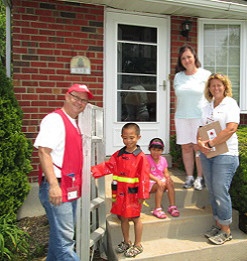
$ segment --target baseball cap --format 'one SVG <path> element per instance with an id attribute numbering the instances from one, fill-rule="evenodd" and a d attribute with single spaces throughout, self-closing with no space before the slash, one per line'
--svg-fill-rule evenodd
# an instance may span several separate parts
<path id="1" fill-rule="evenodd" d="M 84 92 L 88 94 L 88 98 L 91 99 L 94 97 L 92 93 L 91 93 L 86 85 L 82 84 L 74 84 L 68 89 L 67 93 L 70 93 L 74 91 L 77 92 Z"/>

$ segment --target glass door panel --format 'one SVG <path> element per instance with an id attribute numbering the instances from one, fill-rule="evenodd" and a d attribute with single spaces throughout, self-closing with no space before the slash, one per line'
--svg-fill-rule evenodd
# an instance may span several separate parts
<path id="1" fill-rule="evenodd" d="M 157 28 L 153 28 L 140 26 L 124 25 L 120 24 L 118 27 L 117 59 L 118 63 L 117 68 L 117 122 L 126 121 L 131 121 L 154 122 L 158 119 L 156 114 L 157 110 Z"/>

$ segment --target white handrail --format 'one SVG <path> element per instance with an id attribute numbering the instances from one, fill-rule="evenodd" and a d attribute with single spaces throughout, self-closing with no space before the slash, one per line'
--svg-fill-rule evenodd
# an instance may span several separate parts
<path id="1" fill-rule="evenodd" d="M 83 151 L 84 155 L 83 162 L 83 174 L 82 197 L 78 201 L 77 212 L 76 235 L 76 250 L 81 260 L 86 261 L 93 258 L 94 249 L 99 247 L 101 252 L 106 252 L 106 237 L 105 233 L 106 229 L 105 195 L 105 183 L 103 178 L 96 181 L 91 177 L 91 165 L 94 165 L 104 160 L 104 144 L 103 113 L 103 109 L 92 104 L 88 104 L 84 112 L 79 115 L 78 124 L 81 130 L 83 137 Z"/>

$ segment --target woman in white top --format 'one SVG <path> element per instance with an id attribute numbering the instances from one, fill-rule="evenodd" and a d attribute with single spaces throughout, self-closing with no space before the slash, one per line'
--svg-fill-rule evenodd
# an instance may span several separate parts
<path id="1" fill-rule="evenodd" d="M 206 81 L 211 73 L 207 70 L 200 68 L 201 65 L 194 50 L 191 46 L 186 44 L 180 48 L 174 81 L 174 86 L 176 98 L 176 102 L 175 123 L 177 144 L 180 144 L 182 148 L 182 155 L 186 173 L 187 175 L 185 183 L 182 187 L 187 188 L 191 188 L 194 184 L 194 188 L 198 190 L 202 190 L 203 185 L 202 172 L 197 143 L 197 132 L 198 128 L 201 124 L 201 118 L 202 114 L 201 109 L 205 100 L 203 93 Z M 196 161 L 197 173 L 197 178 L 195 181 L 193 176 L 195 163 Z"/>
<path id="2" fill-rule="evenodd" d="M 240 110 L 238 104 L 232 97 L 232 92 L 231 83 L 227 76 L 217 73 L 210 76 L 205 88 L 205 96 L 208 102 L 203 109 L 202 120 L 203 125 L 216 121 L 220 123 L 222 130 L 217 136 L 208 140 L 203 140 L 198 136 L 198 144 L 202 153 L 200 155 L 202 166 L 207 188 L 208 188 L 215 225 L 203 235 L 209 239 L 210 242 L 218 245 L 222 244 L 232 239 L 230 228 L 230 224 L 232 223 L 232 205 L 229 190 L 231 183 L 233 177 L 239 164 L 238 151 L 238 139 L 236 133 L 240 119 Z M 228 152 L 219 155 L 211 158 L 207 158 L 207 153 L 215 146 L 225 142 L 226 142 L 228 148 Z"/>

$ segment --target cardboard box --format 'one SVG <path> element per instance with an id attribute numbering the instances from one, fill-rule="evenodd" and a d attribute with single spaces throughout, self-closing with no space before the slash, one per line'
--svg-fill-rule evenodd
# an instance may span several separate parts
<path id="1" fill-rule="evenodd" d="M 222 130 L 219 121 L 216 121 L 206 125 L 199 128 L 199 138 L 200 136 L 202 140 L 207 140 L 215 138 Z M 207 154 L 207 158 L 211 158 L 218 155 L 228 152 L 228 148 L 226 142 L 219 144 L 212 148 L 210 152 Z"/>

